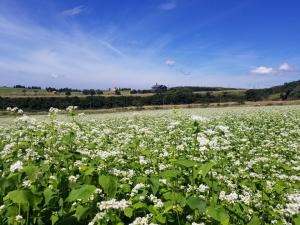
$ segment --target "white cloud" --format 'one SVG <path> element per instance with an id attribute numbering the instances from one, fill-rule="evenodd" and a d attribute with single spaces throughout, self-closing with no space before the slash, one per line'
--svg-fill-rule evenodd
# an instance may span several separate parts
<path id="1" fill-rule="evenodd" d="M 64 75 L 56 73 L 52 73 L 50 76 L 55 79 L 62 78 L 64 77 Z"/>
<path id="2" fill-rule="evenodd" d="M 51 77 L 56 79 L 60 77 L 60 75 L 55 73 L 54 73 L 50 75 L 52 76 Z"/>
<path id="3" fill-rule="evenodd" d="M 169 66 L 174 66 L 176 63 L 176 61 L 169 59 L 165 61 L 165 64 Z"/>
<path id="4" fill-rule="evenodd" d="M 259 66 L 261 67 L 258 67 L 252 70 L 251 73 L 256 74 L 262 75 L 266 75 L 271 74 L 275 72 L 273 68 L 271 67 Z"/>
<path id="5" fill-rule="evenodd" d="M 84 6 L 82 5 L 78 6 L 77 6 L 73 8 L 69 9 L 63 11 L 62 14 L 64 16 L 73 16 L 81 14 L 84 10 Z"/>
<path id="6" fill-rule="evenodd" d="M 106 88 L 114 86 L 119 86 L 137 88 L 148 88 L 155 82 L 172 85 L 181 75 L 174 79 L 174 73 L 161 63 L 156 60 L 161 50 L 162 46 L 158 43 L 150 44 L 150 47 L 140 48 L 138 52 L 133 52 L 125 46 L 114 44 L 113 39 L 115 32 L 112 37 L 109 30 L 93 35 L 79 29 L 60 30 L 60 29 L 49 30 L 44 27 L 31 23 L 17 22 L 9 19 L 10 23 L 6 23 L 0 18 L 0 74 L 10 74 L 10 76 L 0 76 L 0 82 L 13 86 L 17 82 L 26 85 L 89 88 Z M 172 64 L 176 63 L 171 60 L 167 64 Z M 13 52 L 13 54 L 6 54 L 6 52 Z"/>
<path id="7" fill-rule="evenodd" d="M 292 71 L 292 67 L 287 63 L 284 63 L 280 65 L 278 69 L 280 71 L 289 72 L 287 71 Z"/>
<path id="8" fill-rule="evenodd" d="M 175 9 L 177 7 L 176 3 L 172 1 L 173 2 L 162 3 L 164 4 L 159 5 L 159 9 L 169 11 Z"/>

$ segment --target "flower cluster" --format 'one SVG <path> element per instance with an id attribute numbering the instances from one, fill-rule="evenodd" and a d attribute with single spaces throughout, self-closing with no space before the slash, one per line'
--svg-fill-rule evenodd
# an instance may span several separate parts
<path id="1" fill-rule="evenodd" d="M 12 224 L 28 224 L 45 223 L 64 224 L 67 219 L 75 223 L 92 225 L 109 224 L 153 225 L 168 224 L 180 225 L 231 224 L 282 224 L 293 225 L 299 223 L 300 197 L 299 189 L 300 173 L 300 106 L 295 106 L 251 108 L 247 107 L 216 109 L 188 109 L 176 111 L 163 110 L 131 113 L 122 113 L 76 116 L 77 107 L 69 106 L 66 114 L 55 116 L 60 111 L 52 107 L 49 111 L 49 115 L 8 117 L 4 119 L 6 123 L 0 123 L 0 223 L 5 225 Z M 19 108 L 10 108 L 10 112 L 18 112 Z"/>

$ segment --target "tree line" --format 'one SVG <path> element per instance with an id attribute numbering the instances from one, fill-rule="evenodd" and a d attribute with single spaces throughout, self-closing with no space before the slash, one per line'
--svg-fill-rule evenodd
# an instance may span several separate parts
<path id="1" fill-rule="evenodd" d="M 157 93 L 153 95 L 147 96 L 106 96 L 108 97 L 100 96 L 93 96 L 79 97 L 75 96 L 65 97 L 16 97 L 12 98 L 6 97 L 0 97 L 0 107 L 3 111 L 8 107 L 16 106 L 17 107 L 26 110 L 47 110 L 52 107 L 63 109 L 71 105 L 75 105 L 82 109 L 104 109 L 118 107 L 126 107 L 133 106 L 140 107 L 148 105 L 163 105 L 190 104 L 195 103 L 204 104 L 224 102 L 236 102 L 243 103 L 244 97 L 231 94 L 228 94 L 220 96 L 215 96 L 208 92 L 204 94 L 196 94 L 187 90 L 172 90 L 162 93 Z"/>
<path id="2" fill-rule="evenodd" d="M 270 88 L 258 89 L 250 89 L 246 91 L 245 95 L 245 99 L 249 101 L 260 101 L 264 100 L 269 99 L 272 95 L 279 100 L 293 100 L 300 99 L 300 79 L 299 81 L 295 81 L 276 86 Z"/>

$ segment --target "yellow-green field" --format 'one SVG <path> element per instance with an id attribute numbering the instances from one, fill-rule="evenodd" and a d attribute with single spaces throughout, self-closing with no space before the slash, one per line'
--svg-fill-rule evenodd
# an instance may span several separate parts
<path id="1" fill-rule="evenodd" d="M 64 92 L 60 93 L 56 93 L 48 92 L 45 90 L 40 90 L 36 89 L 34 90 L 30 89 L 16 88 L 12 88 L 0 87 L 0 96 L 3 97 L 64 97 L 66 96 Z M 140 94 L 130 94 L 130 91 L 121 91 L 121 95 L 126 96 L 131 96 L 129 95 L 136 96 L 146 96 L 153 95 L 152 93 Z M 120 95 L 116 95 L 114 91 L 104 91 L 102 96 L 118 96 Z M 74 96 L 83 97 L 87 95 L 84 95 L 80 92 L 73 92 L 72 91 L 71 96 Z"/>

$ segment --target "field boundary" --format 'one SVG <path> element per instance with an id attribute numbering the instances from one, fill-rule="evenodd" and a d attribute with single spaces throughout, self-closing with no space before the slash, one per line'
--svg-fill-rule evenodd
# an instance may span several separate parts
<path id="1" fill-rule="evenodd" d="M 252 107 L 271 106 L 275 106 L 296 105 L 300 105 L 300 100 L 290 100 L 286 101 L 260 101 L 254 102 L 248 101 L 242 104 L 235 102 L 212 103 L 208 104 L 189 104 L 167 105 L 151 105 L 139 106 L 121 107 L 101 109 L 89 109 L 79 110 L 80 113 L 95 114 L 110 113 L 129 112 L 151 110 L 167 110 L 176 109 L 199 108 L 215 108 L 238 107 Z M 47 111 L 25 111 L 26 114 L 31 115 L 44 115 L 48 113 Z M 8 112 L 0 110 L 0 116 L 7 116 L 11 115 Z"/>

